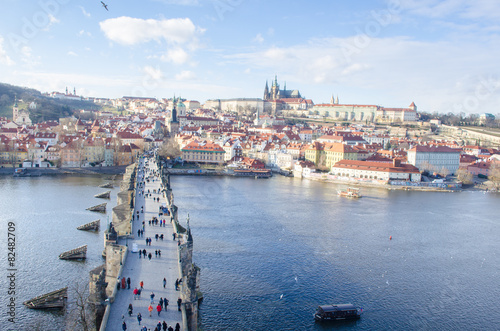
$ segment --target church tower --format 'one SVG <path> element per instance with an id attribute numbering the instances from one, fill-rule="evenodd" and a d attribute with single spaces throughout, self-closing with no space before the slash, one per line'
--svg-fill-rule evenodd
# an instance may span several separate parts
<path id="1" fill-rule="evenodd" d="M 29 113 L 28 109 L 24 110 L 20 110 L 18 109 L 17 96 L 15 96 L 15 102 L 13 108 L 13 122 L 20 126 L 27 125 L 32 125 L 32 121 L 29 117 Z"/>
<path id="2" fill-rule="evenodd" d="M 266 84 L 265 86 L 263 100 L 269 100 L 269 93 L 268 82 L 266 79 Z"/>
<path id="3" fill-rule="evenodd" d="M 170 132 L 170 137 L 175 137 L 175 136 L 179 131 L 179 123 L 177 117 L 177 112 L 176 105 L 175 100 L 176 102 L 175 96 L 174 96 L 172 104 L 172 108 L 170 121 L 168 122 L 169 134 Z M 179 101 L 180 103 L 180 98 Z"/>

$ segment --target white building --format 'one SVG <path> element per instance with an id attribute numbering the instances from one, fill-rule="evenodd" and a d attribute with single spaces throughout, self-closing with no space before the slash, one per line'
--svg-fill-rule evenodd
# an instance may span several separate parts
<path id="1" fill-rule="evenodd" d="M 409 164 L 402 164 L 399 159 L 394 159 L 393 162 L 377 162 L 348 160 L 342 160 L 336 163 L 331 169 L 332 174 L 339 177 L 358 179 L 367 179 L 388 181 L 391 180 L 400 180 L 416 182 L 421 182 L 421 176 L 419 169 Z"/>
<path id="2" fill-rule="evenodd" d="M 442 168 L 446 168 L 451 174 L 455 174 L 459 167 L 461 151 L 444 146 L 417 146 L 407 151 L 407 158 L 409 163 L 420 169 L 425 170 L 441 171 Z"/>

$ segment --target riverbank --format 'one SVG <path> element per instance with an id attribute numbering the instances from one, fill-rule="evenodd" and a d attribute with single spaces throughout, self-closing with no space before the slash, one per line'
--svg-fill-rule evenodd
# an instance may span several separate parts
<path id="1" fill-rule="evenodd" d="M 49 176 L 69 175 L 72 176 L 89 176 L 112 175 L 121 175 L 125 173 L 126 166 L 116 166 L 114 167 L 95 167 L 73 168 L 25 168 L 26 177 Z M 14 172 L 14 169 L 9 167 L 10 168 L 0 168 L 0 176 L 13 176 Z"/>

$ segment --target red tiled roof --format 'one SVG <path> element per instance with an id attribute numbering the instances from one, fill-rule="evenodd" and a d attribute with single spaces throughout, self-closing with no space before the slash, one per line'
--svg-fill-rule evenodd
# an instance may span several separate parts
<path id="1" fill-rule="evenodd" d="M 364 170 L 384 172 L 414 173 L 420 173 L 419 169 L 412 165 L 408 164 L 402 164 L 398 167 L 394 167 L 393 162 L 372 162 L 368 161 L 346 160 L 341 160 L 335 164 L 332 168 L 340 168 L 349 169 Z"/>

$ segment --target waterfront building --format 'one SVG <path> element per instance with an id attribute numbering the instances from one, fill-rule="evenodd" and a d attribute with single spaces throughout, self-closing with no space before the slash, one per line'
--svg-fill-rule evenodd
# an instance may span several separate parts
<path id="1" fill-rule="evenodd" d="M 337 142 L 327 142 L 323 143 L 319 142 L 316 142 L 308 146 L 305 151 L 305 159 L 312 162 L 318 166 L 325 167 L 329 169 L 337 162 L 341 160 L 358 160 L 357 152 L 358 151 L 351 146 Z"/>
<path id="2" fill-rule="evenodd" d="M 302 178 L 306 178 L 310 176 L 310 174 L 315 172 L 316 171 L 314 163 L 310 161 L 299 161 L 294 164 L 293 172 L 294 176 L 295 177 Z"/>
<path id="3" fill-rule="evenodd" d="M 417 182 L 421 182 L 421 175 L 419 169 L 409 164 L 404 164 L 398 159 L 394 159 L 393 162 L 376 162 L 366 161 L 342 160 L 336 163 L 331 169 L 331 173 L 341 178 L 384 180 L 382 181 L 399 180 Z"/>
<path id="4" fill-rule="evenodd" d="M 467 171 L 476 176 L 480 175 L 488 177 L 493 166 L 498 165 L 500 165 L 500 161 L 493 160 L 489 161 L 484 161 L 480 160 L 480 161 L 472 163 L 466 167 Z"/>
<path id="5" fill-rule="evenodd" d="M 63 144 L 65 145 L 61 147 L 60 155 L 61 153 L 61 167 L 81 167 L 81 151 L 82 149 L 80 141 L 75 140 L 67 144 Z"/>
<path id="6" fill-rule="evenodd" d="M 412 148 L 407 151 L 407 155 L 408 163 L 422 170 L 427 170 L 435 172 L 440 172 L 443 168 L 448 170 L 449 174 L 455 174 L 459 167 L 461 150 L 455 149 L 445 146 L 420 146 L 420 145 Z"/>
<path id="7" fill-rule="evenodd" d="M 220 164 L 224 163 L 224 157 L 225 151 L 221 146 L 210 141 L 192 141 L 181 149 L 181 156 L 183 160 L 189 162 L 212 163 Z"/>

